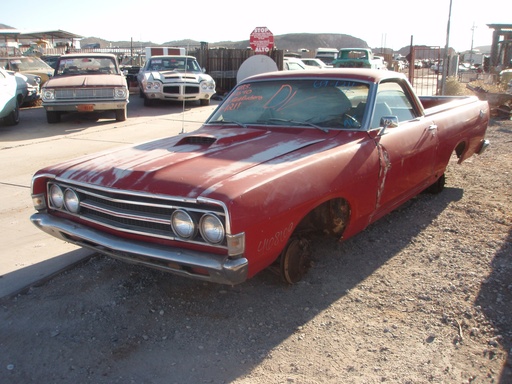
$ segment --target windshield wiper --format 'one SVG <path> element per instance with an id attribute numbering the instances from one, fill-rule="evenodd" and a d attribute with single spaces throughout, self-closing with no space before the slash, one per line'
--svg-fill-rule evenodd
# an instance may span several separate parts
<path id="1" fill-rule="evenodd" d="M 247 125 L 243 123 L 237 121 L 229 120 L 218 120 L 214 121 L 210 121 L 207 123 L 225 124 L 234 124 L 240 126 L 244 128 L 247 128 Z"/>
<path id="2" fill-rule="evenodd" d="M 289 123 L 294 124 L 304 125 L 316 128 L 326 133 L 330 132 L 329 131 L 328 129 L 315 124 L 308 121 L 298 121 L 290 119 L 272 118 L 271 118 L 267 121 L 272 121 Z"/>

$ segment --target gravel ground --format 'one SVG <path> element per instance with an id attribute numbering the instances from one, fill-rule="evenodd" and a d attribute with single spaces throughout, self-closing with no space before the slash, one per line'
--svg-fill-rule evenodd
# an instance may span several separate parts
<path id="1" fill-rule="evenodd" d="M 314 266 L 302 282 L 288 287 L 268 270 L 245 283 L 234 287 L 197 282 L 98 256 L 22 294 L 0 300 L 0 383 L 399 383 L 512 383 L 512 128 L 512 121 L 495 120 L 487 131 L 492 146 L 483 155 L 473 157 L 459 167 L 453 159 L 447 174 L 447 186 L 440 195 L 422 194 L 351 239 L 340 244 L 319 238 L 314 244 Z"/>

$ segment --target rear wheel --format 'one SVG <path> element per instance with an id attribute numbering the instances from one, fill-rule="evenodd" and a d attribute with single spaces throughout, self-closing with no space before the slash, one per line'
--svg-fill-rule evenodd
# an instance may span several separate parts
<path id="1" fill-rule="evenodd" d="M 60 112 L 52 111 L 47 111 L 46 114 L 47 118 L 47 122 L 50 124 L 59 123 L 61 120 L 61 116 Z"/>
<path id="2" fill-rule="evenodd" d="M 291 237 L 288 242 L 280 257 L 280 273 L 282 277 L 287 283 L 292 284 L 299 282 L 309 269 L 311 266 L 311 247 L 310 242 L 307 238 Z"/>
<path id="3" fill-rule="evenodd" d="M 20 106 L 18 100 L 16 100 L 16 104 L 14 109 L 13 109 L 9 115 L 4 118 L 4 123 L 7 125 L 11 126 L 16 125 L 19 123 L 20 119 Z"/>
<path id="4" fill-rule="evenodd" d="M 125 121 L 127 118 L 127 109 L 125 108 L 121 109 L 119 109 L 115 110 L 116 121 Z"/>

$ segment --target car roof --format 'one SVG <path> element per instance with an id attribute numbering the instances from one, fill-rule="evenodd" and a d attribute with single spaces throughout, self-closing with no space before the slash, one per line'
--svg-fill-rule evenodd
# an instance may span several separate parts
<path id="1" fill-rule="evenodd" d="M 322 69 L 307 69 L 303 71 L 279 71 L 269 72 L 249 77 L 240 83 L 250 82 L 257 80 L 272 80 L 297 78 L 304 79 L 327 78 L 335 78 L 344 77 L 356 80 L 374 82 L 378 82 L 384 79 L 393 78 L 406 79 L 405 75 L 397 72 L 363 68 L 326 68 Z"/>
<path id="2" fill-rule="evenodd" d="M 116 55 L 108 53 L 96 53 L 90 52 L 92 53 L 75 53 L 65 54 L 59 57 L 62 58 L 80 58 L 95 57 L 99 57 L 112 58 L 112 57 L 116 58 Z"/>

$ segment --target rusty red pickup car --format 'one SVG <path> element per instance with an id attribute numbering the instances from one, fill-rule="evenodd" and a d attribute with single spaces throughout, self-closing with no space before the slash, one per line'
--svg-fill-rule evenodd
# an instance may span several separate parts
<path id="1" fill-rule="evenodd" d="M 311 238 L 316 234 L 330 235 L 339 240 L 348 239 L 405 202 L 424 191 L 441 192 L 445 183 L 445 171 L 452 155 L 461 163 L 474 154 L 481 154 L 489 144 L 485 137 L 489 119 L 489 105 L 475 97 L 442 96 L 418 97 L 405 77 L 399 73 L 366 69 L 330 69 L 272 72 L 247 78 L 237 85 L 197 131 L 87 156 L 42 169 L 33 176 L 32 197 L 36 212 L 30 218 L 38 228 L 58 238 L 103 254 L 201 280 L 232 285 L 243 282 L 269 267 L 278 271 L 286 283 L 296 283 L 308 270 L 312 253 Z"/>

